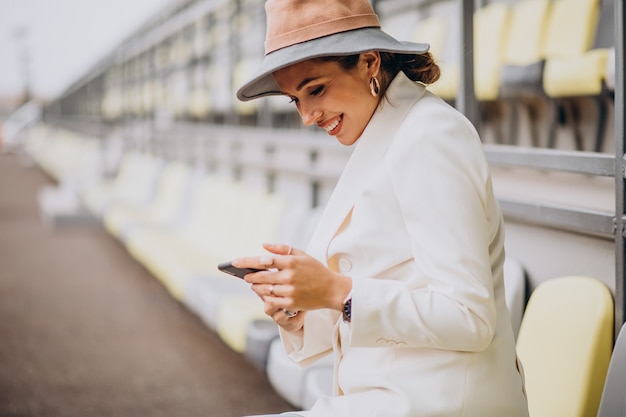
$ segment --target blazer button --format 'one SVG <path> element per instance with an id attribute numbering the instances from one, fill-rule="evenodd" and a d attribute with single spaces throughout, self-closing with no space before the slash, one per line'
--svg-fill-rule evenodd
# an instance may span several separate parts
<path id="1" fill-rule="evenodd" d="M 338 264 L 338 265 L 340 272 L 348 272 L 352 269 L 352 265 L 351 261 L 347 258 L 340 258 Z"/>

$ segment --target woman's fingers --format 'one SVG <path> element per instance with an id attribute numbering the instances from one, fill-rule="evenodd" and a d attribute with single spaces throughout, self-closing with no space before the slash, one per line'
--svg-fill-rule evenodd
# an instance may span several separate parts
<path id="1" fill-rule="evenodd" d="M 282 244 L 264 243 L 263 246 L 265 249 L 272 253 L 282 255 L 302 255 L 306 253 L 301 250 L 288 245 Z"/>
<path id="2" fill-rule="evenodd" d="M 274 263 L 274 257 L 270 255 L 263 255 L 265 256 L 251 257 L 243 257 L 232 260 L 232 265 L 239 268 L 247 268 L 266 269 L 275 268 Z"/>
<path id="3" fill-rule="evenodd" d="M 267 243 L 262 246 L 271 254 L 254 257 L 246 257 L 234 259 L 232 262 L 233 265 L 240 268 L 272 269 L 276 269 L 280 270 L 286 268 L 289 262 L 285 259 L 280 259 L 284 256 L 295 255 L 305 255 L 305 252 L 288 245 L 280 244 L 271 244 Z M 276 255 L 283 255 L 281 256 L 274 256 Z"/>
<path id="4" fill-rule="evenodd" d="M 271 301 L 274 303 L 283 303 L 292 301 L 291 296 L 292 288 L 290 285 L 280 284 L 254 283 L 251 285 L 251 289 L 265 301 Z"/>

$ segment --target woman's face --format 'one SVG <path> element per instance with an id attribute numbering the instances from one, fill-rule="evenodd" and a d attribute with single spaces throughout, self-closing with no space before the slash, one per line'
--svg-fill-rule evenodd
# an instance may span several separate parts
<path id="1" fill-rule="evenodd" d="M 337 138 L 340 143 L 347 146 L 354 144 L 361 135 L 378 105 L 379 99 L 370 93 L 369 82 L 372 75 L 377 75 L 381 56 L 376 52 L 367 52 L 360 55 L 358 63 L 353 69 L 347 70 L 343 69 L 339 63 L 333 61 L 323 62 L 312 60 L 299 63 L 275 72 L 274 76 L 283 93 L 294 102 L 305 125 L 310 125 L 314 124 L 326 130 L 328 134 Z"/>

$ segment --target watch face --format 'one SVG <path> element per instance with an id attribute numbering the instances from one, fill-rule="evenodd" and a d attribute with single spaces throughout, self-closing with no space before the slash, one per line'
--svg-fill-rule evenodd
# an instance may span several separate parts
<path id="1" fill-rule="evenodd" d="M 345 303 L 343 307 L 343 318 L 344 322 L 350 322 L 351 320 L 351 304 L 352 300 L 350 297 Z"/>

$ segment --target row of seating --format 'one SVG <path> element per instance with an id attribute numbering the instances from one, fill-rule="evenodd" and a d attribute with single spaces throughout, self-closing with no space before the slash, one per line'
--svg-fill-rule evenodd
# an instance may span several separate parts
<path id="1" fill-rule="evenodd" d="M 174 297 L 190 307 L 236 351 L 244 352 L 247 321 L 265 317 L 260 300 L 252 293 L 244 282 L 219 272 L 216 267 L 218 263 L 240 256 L 260 253 L 262 242 L 285 242 L 297 247 L 305 245 L 300 236 L 306 235 L 307 225 L 315 212 L 295 203 L 290 205 L 285 196 L 208 173 L 201 168 L 175 161 L 167 162 L 148 154 L 129 152 L 122 159 L 117 176 L 84 190 L 81 197 L 86 207 L 101 220 L 107 231 L 125 245 L 129 253 L 157 277 Z"/>
<path id="2" fill-rule="evenodd" d="M 578 123 L 581 114 L 576 115 L 571 97 L 591 97 L 598 100 L 598 121 L 594 146 L 595 151 L 602 150 L 609 92 L 614 90 L 615 69 L 614 60 L 615 47 L 613 16 L 614 0 L 519 0 L 510 5 L 504 2 L 492 2 L 476 10 L 474 17 L 474 85 L 476 97 L 485 107 L 494 102 L 508 103 L 511 113 L 511 128 L 508 134 L 500 133 L 503 141 L 513 143 L 517 141 L 518 105 L 526 108 L 531 123 L 532 145 L 539 145 L 538 119 L 542 112 L 536 108 L 537 100 L 550 99 L 555 106 L 546 145 L 555 147 L 555 130 L 560 117 L 569 116 L 567 121 L 572 122 L 577 149 L 583 150 L 583 140 Z M 417 23 L 414 39 L 431 43 L 431 49 L 442 67 L 442 78 L 430 87 L 437 94 L 451 102 L 455 99 L 459 86 L 458 63 L 445 61 L 446 48 L 460 48 L 452 39 L 448 39 L 450 21 L 438 15 L 433 15 Z"/>
<path id="3" fill-rule="evenodd" d="M 497 139 L 513 144 L 518 141 L 519 119 L 525 115 L 531 122 L 532 144 L 537 145 L 545 139 L 547 146 L 556 146 L 558 122 L 570 124 L 576 147 L 602 150 L 604 132 L 611 92 L 615 87 L 615 67 L 610 58 L 614 56 L 613 9 L 614 0 L 494 0 L 477 9 L 474 16 L 475 89 L 477 98 L 482 104 L 483 117 L 498 125 Z M 215 10 L 217 21 L 212 26 L 200 19 L 166 43 L 153 46 L 153 53 L 147 53 L 107 70 L 106 85 L 102 99 L 103 119 L 121 121 L 123 115 L 153 118 L 159 123 L 169 123 L 170 118 L 202 120 L 227 115 L 231 118 L 241 117 L 253 123 L 257 122 L 270 123 L 271 115 L 293 115 L 295 108 L 282 98 L 271 98 L 242 103 L 234 99 L 233 91 L 257 68 L 262 57 L 252 45 L 262 38 L 263 23 L 257 12 L 262 12 L 262 3 L 252 1 L 250 6 L 238 12 L 245 16 L 237 25 L 224 25 L 221 20 L 228 21 L 230 15 Z M 402 11 L 416 16 L 415 33 L 402 39 L 429 42 L 443 69 L 442 79 L 430 88 L 439 95 L 451 101 L 457 96 L 459 84 L 458 58 L 461 48 L 457 17 L 449 12 L 457 2 L 431 1 L 416 5 L 406 1 Z M 594 144 L 586 146 L 579 121 L 587 116 L 571 97 L 593 97 L 598 113 Z M 228 50 L 222 42 L 207 41 L 205 29 L 219 34 L 221 29 L 240 32 L 241 39 L 251 38 L 235 63 L 227 58 Z M 546 113 L 536 102 L 548 98 L 553 106 L 547 131 L 541 133 L 539 119 Z M 394 33 L 394 13 L 386 11 L 394 7 L 380 5 L 384 29 Z M 161 59 L 169 56 L 172 60 L 170 70 L 159 74 L 144 73 L 139 69 L 162 65 Z M 192 60 L 189 53 L 196 41 L 203 45 Z M 443 2 L 448 4 L 437 13 L 431 13 L 429 8 L 438 8 Z M 213 56 L 211 60 L 198 59 L 205 54 Z M 500 117 L 503 112 L 510 112 L 510 118 Z M 504 126 L 510 121 L 510 129 Z"/>
<path id="4" fill-rule="evenodd" d="M 320 211 L 293 199 L 291 193 L 282 193 L 280 187 L 272 194 L 259 184 L 234 180 L 179 161 L 173 161 L 136 151 L 127 151 L 121 159 L 117 173 L 113 178 L 100 180 L 80 189 L 80 199 L 85 206 L 128 251 L 135 259 L 149 270 L 173 296 L 201 318 L 232 349 L 242 354 L 266 374 L 275 390 L 296 407 L 307 409 L 321 396 L 329 394 L 332 380 L 332 358 L 328 355 L 310 368 L 300 368 L 287 357 L 278 338 L 277 326 L 263 313 L 262 303 L 250 290 L 245 282 L 219 272 L 216 268 L 217 263 L 244 254 L 259 253 L 263 241 L 279 241 L 303 248 L 317 221 Z M 538 285 L 529 296 L 525 269 L 510 256 L 505 265 L 506 300 L 517 337 L 518 352 L 526 370 L 527 390 L 532 416 L 593 416 L 598 409 L 613 344 L 613 301 L 607 287 L 599 281 L 586 277 L 555 278 Z M 624 374 L 613 370 L 611 365 L 606 397 L 624 396 Z M 613 360 L 623 368 L 624 347 L 617 343 Z M 35 147 L 41 155 L 54 156 L 54 152 L 45 152 L 46 144 L 44 140 Z"/>
<path id="5" fill-rule="evenodd" d="M 115 177 L 94 183 L 80 190 L 81 201 L 94 217 L 100 220 L 109 233 L 124 244 L 130 254 L 160 280 L 173 296 L 191 309 L 233 349 L 246 355 L 256 366 L 265 371 L 276 390 L 294 405 L 307 408 L 330 387 L 331 358 L 327 357 L 311 369 L 305 371 L 288 359 L 278 339 L 278 328 L 264 314 L 261 303 L 244 282 L 218 272 L 215 266 L 220 262 L 245 254 L 257 253 L 263 241 L 278 241 L 304 248 L 321 210 L 290 203 L 284 195 L 270 194 L 260 188 L 223 178 L 179 161 L 168 162 L 151 154 L 129 151 L 124 154 Z M 526 284 L 524 272 L 518 263 L 507 261 L 508 290 L 507 297 L 516 331 L 519 327 L 524 305 Z M 55 157 L 52 148 L 46 155 Z"/>
<path id="6" fill-rule="evenodd" d="M 174 297 L 188 306 L 233 349 L 244 354 L 260 368 L 269 370 L 270 380 L 281 394 L 291 402 L 301 406 L 300 397 L 312 390 L 297 382 L 308 375 L 286 357 L 277 339 L 277 328 L 264 314 L 260 303 L 243 282 L 220 273 L 215 268 L 217 263 L 244 254 L 256 253 L 263 241 L 281 240 L 302 248 L 316 218 L 314 210 L 292 209 L 283 196 L 266 194 L 261 189 L 208 174 L 203 170 L 178 161 L 167 162 L 163 159 L 147 153 L 131 151 L 124 154 L 115 177 L 94 183 L 80 190 L 80 199 L 93 216 L 101 221 L 107 231 L 125 245 L 129 253 L 157 277 Z M 38 145 L 39 154 L 56 158 L 56 141 L 48 138 L 49 152 L 45 152 L 45 143 Z M 58 159 L 71 166 L 73 161 L 61 153 Z M 327 368 L 312 371 L 325 376 Z M 331 357 L 321 362 L 331 367 Z M 298 162 L 293 155 L 290 160 Z M 310 394 L 311 401 L 316 397 Z"/>
<path id="7" fill-rule="evenodd" d="M 312 210 L 301 216 L 285 216 L 289 209 L 286 198 L 196 171 L 176 161 L 164 164 L 151 156 L 132 154 L 125 155 L 118 176 L 101 188 L 93 188 L 83 196 L 88 202 L 91 194 L 101 195 L 95 200 L 107 203 L 96 207 L 108 231 L 122 241 L 130 253 L 159 279 L 172 295 L 190 308 L 234 350 L 243 354 L 266 373 L 270 382 L 279 394 L 296 407 L 307 409 L 321 396 L 330 394 L 332 378 L 332 358 L 328 355 L 310 368 L 301 368 L 287 357 L 278 336 L 276 325 L 264 315 L 261 303 L 244 282 L 219 273 L 215 267 L 218 262 L 246 253 L 257 252 L 260 242 L 278 240 L 302 246 L 316 219 Z M 613 321 L 613 302 L 608 288 L 597 280 L 585 277 L 570 277 L 550 280 L 535 288 L 526 306 L 526 275 L 520 264 L 509 258 L 505 267 L 507 299 L 514 328 L 519 331 L 517 347 L 526 372 L 528 397 L 532 415 L 594 415 L 598 408 L 611 354 Z M 122 200 L 114 189 L 134 188 L 140 185 L 153 190 L 146 200 Z M 136 178 L 141 170 L 152 173 L 153 178 Z M 288 228 L 290 238 L 280 234 Z"/>
<path id="8" fill-rule="evenodd" d="M 281 131 L 254 129 L 254 135 L 249 134 L 251 129 L 222 126 L 181 125 L 163 135 L 153 134 L 146 126 L 129 123 L 100 139 L 83 137 L 63 128 L 42 124 L 23 134 L 22 147 L 31 160 L 42 168 L 57 184 L 41 190 L 39 200 L 42 216 L 51 226 L 85 224 L 88 213 L 101 211 L 108 195 L 138 203 L 151 196 L 164 161 L 175 160 L 198 166 L 221 177 L 245 182 L 250 185 L 270 191 L 276 190 L 283 194 L 288 194 L 304 206 L 316 206 L 328 198 L 351 150 L 317 133 L 306 130 Z M 134 159 L 133 163 L 122 164 L 121 171 L 129 180 L 116 185 L 99 181 L 116 173 L 125 149 L 141 149 L 141 155 L 127 155 L 127 159 Z M 77 196 L 85 188 L 97 188 L 85 199 Z"/>
<path id="9" fill-rule="evenodd" d="M 337 145 L 311 144 L 304 138 L 296 138 L 292 132 L 289 139 L 298 145 L 285 144 L 279 151 L 265 145 L 259 130 L 255 143 L 243 147 L 237 140 L 237 132 L 216 130 L 212 150 L 221 161 L 210 174 L 205 164 L 195 165 L 136 150 L 126 151 L 122 156 L 115 176 L 91 181 L 80 181 L 84 174 L 80 159 L 88 156 L 81 153 L 82 147 L 72 134 L 63 135 L 60 129 L 42 128 L 32 130 L 25 147 L 36 163 L 58 183 L 57 188 L 63 189 L 67 181 L 81 186 L 71 187 L 81 206 L 127 248 L 129 253 L 158 278 L 174 297 L 190 307 L 236 351 L 244 352 L 248 322 L 260 318 L 266 318 L 260 301 L 244 282 L 217 271 L 217 264 L 238 256 L 260 253 L 262 242 L 283 242 L 296 247 L 303 247 L 320 210 L 313 208 L 312 190 L 317 191 L 317 199 L 325 198 L 322 192 L 337 175 L 329 167 L 343 165 L 346 153 Z M 48 169 L 47 160 L 66 166 L 68 175 L 59 175 Z M 321 162 L 324 168 L 310 170 L 311 179 L 301 173 Z M 270 173 L 260 173 L 257 166 L 265 164 L 264 169 L 275 163 Z M 58 152 L 61 142 L 74 152 Z M 284 139 L 274 132 L 270 138 L 276 142 Z M 51 208 L 42 204 L 42 212 Z M 269 192 L 270 185 L 276 192 Z"/>
<path id="10" fill-rule="evenodd" d="M 44 172 L 57 182 L 74 183 L 78 186 L 87 182 L 95 180 L 99 177 L 100 159 L 100 142 L 94 137 L 89 137 L 65 130 L 61 131 L 47 126 L 38 125 L 32 128 L 28 140 L 25 144 L 27 153 Z"/>

